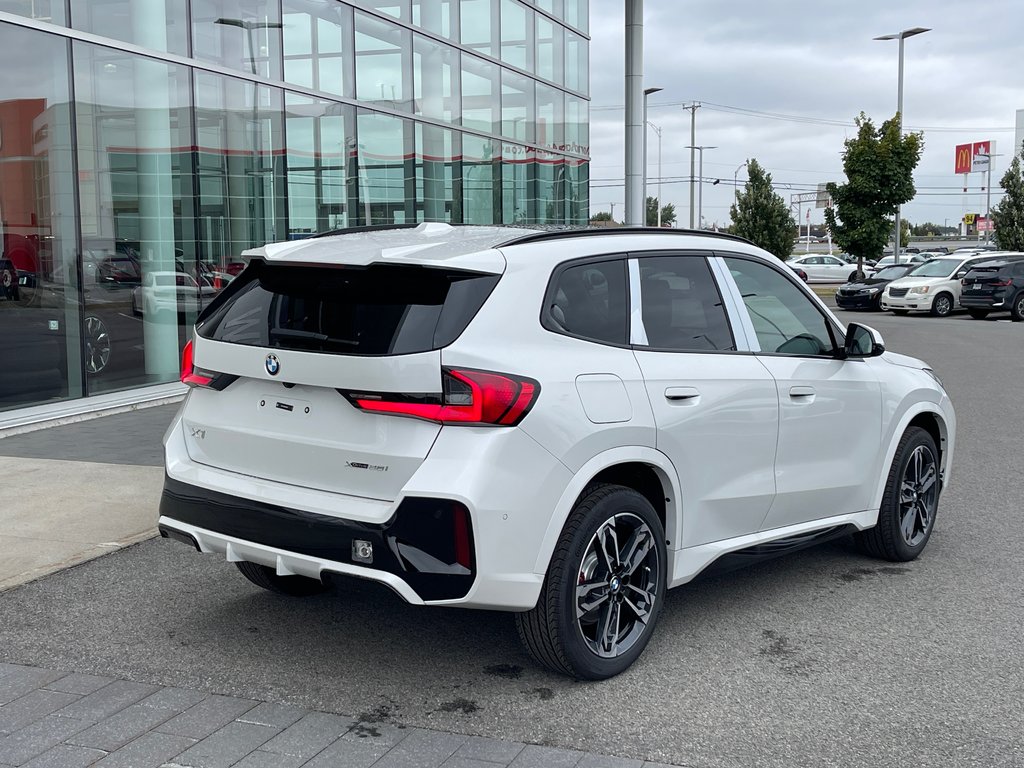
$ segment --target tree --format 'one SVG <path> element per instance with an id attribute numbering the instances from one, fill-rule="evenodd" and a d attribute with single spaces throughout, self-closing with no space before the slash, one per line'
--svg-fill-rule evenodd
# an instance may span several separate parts
<path id="1" fill-rule="evenodd" d="M 1002 200 L 990 211 L 995 229 L 994 236 L 997 246 L 1004 250 L 1024 250 L 1024 173 L 1021 158 L 1024 153 L 1024 143 L 1021 153 L 1016 153 L 1000 182 L 1005 194 Z"/>
<path id="2" fill-rule="evenodd" d="M 590 217 L 589 221 L 592 223 L 595 222 L 611 222 L 615 221 L 612 218 L 611 213 L 602 211 L 597 213 Z"/>
<path id="3" fill-rule="evenodd" d="M 755 159 L 749 159 L 748 164 L 748 181 L 730 209 L 732 224 L 729 231 L 745 238 L 782 259 L 787 259 L 792 253 L 794 239 L 797 233 L 797 225 L 782 197 L 773 191 L 771 174 L 767 173 Z"/>
<path id="4" fill-rule="evenodd" d="M 828 183 L 827 188 L 834 207 L 826 207 L 825 218 L 834 238 L 843 251 L 858 257 L 858 271 L 863 271 L 863 259 L 868 258 L 879 259 L 890 235 L 897 208 L 914 197 L 913 169 L 918 165 L 923 147 L 923 136 L 917 132 L 902 136 L 899 112 L 877 129 L 865 113 L 856 118 L 857 136 L 844 141 L 843 164 L 847 180 L 845 184 Z"/>
<path id="5" fill-rule="evenodd" d="M 646 226 L 658 226 L 658 208 L 659 202 L 658 198 L 652 197 L 646 197 Z M 674 204 L 665 204 L 661 209 L 661 222 L 663 226 L 670 226 L 674 224 L 676 220 Z"/>

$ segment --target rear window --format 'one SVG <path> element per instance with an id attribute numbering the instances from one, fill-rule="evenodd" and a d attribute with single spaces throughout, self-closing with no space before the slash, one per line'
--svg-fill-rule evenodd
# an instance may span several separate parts
<path id="1" fill-rule="evenodd" d="M 237 344 L 344 355 L 373 356 L 410 354 L 442 348 L 453 342 L 465 329 L 500 279 L 498 275 L 411 266 L 375 265 L 368 267 L 307 267 L 273 266 L 254 261 L 199 318 L 197 333 L 205 338 Z"/>

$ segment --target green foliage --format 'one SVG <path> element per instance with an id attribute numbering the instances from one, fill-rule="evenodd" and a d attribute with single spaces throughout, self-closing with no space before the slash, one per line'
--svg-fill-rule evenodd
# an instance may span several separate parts
<path id="1" fill-rule="evenodd" d="M 646 226 L 658 226 L 658 206 L 659 202 L 658 198 L 652 197 L 646 197 Z M 676 220 L 676 216 L 674 204 L 665 204 L 661 209 L 661 222 L 663 226 L 670 226 L 674 224 Z"/>
<path id="2" fill-rule="evenodd" d="M 748 181 L 729 210 L 732 221 L 729 231 L 745 238 L 782 259 L 788 258 L 792 252 L 794 239 L 797 233 L 797 225 L 782 197 L 773 191 L 771 175 L 764 170 L 755 159 L 749 159 L 748 164 Z"/>
<path id="3" fill-rule="evenodd" d="M 899 113 L 878 127 L 862 112 L 856 120 L 857 135 L 844 141 L 843 166 L 848 181 L 844 184 L 829 183 L 827 187 L 834 207 L 825 210 L 826 222 L 841 250 L 861 258 L 879 259 L 889 240 L 897 207 L 914 198 L 913 170 L 919 162 L 923 146 L 923 136 L 917 132 L 901 136 Z"/>
<path id="4" fill-rule="evenodd" d="M 589 222 L 609 222 L 613 221 L 612 217 L 610 212 L 606 212 L 602 211 L 597 213 L 590 217 Z"/>
<path id="5" fill-rule="evenodd" d="M 910 228 L 911 235 L 918 237 L 928 237 L 945 235 L 950 234 L 956 234 L 959 229 L 955 226 L 941 225 L 929 221 L 919 225 L 911 225 Z"/>
<path id="6" fill-rule="evenodd" d="M 1003 199 L 992 209 L 991 213 L 995 229 L 994 238 L 998 248 L 1005 250 L 1024 250 L 1024 171 L 1022 167 L 1021 156 L 1024 151 L 1023 143 L 1021 153 L 1016 153 L 1000 183 L 1005 192 Z"/>

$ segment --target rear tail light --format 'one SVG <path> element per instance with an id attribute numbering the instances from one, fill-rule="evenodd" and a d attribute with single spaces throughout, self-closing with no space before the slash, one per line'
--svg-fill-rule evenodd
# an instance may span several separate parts
<path id="1" fill-rule="evenodd" d="M 364 411 L 420 418 L 446 424 L 515 426 L 526 416 L 539 395 L 540 385 L 535 380 L 513 375 L 466 369 L 442 369 L 442 396 L 378 393 L 341 392 L 353 405 Z"/>
<path id="2" fill-rule="evenodd" d="M 224 389 L 239 377 L 229 374 L 219 373 L 195 367 L 193 357 L 193 340 L 189 340 L 183 348 L 180 381 L 191 387 L 206 388 L 220 391 Z"/>
<path id="3" fill-rule="evenodd" d="M 992 287 L 1007 287 L 1012 285 L 1013 281 L 1011 277 L 1008 277 L 1003 280 L 991 283 Z"/>

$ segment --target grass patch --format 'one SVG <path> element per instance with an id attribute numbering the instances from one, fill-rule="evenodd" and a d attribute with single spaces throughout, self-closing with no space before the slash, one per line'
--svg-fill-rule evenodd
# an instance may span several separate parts
<path id="1" fill-rule="evenodd" d="M 813 286 L 809 286 L 814 293 L 823 298 L 834 298 L 837 288 L 836 286 Z"/>

